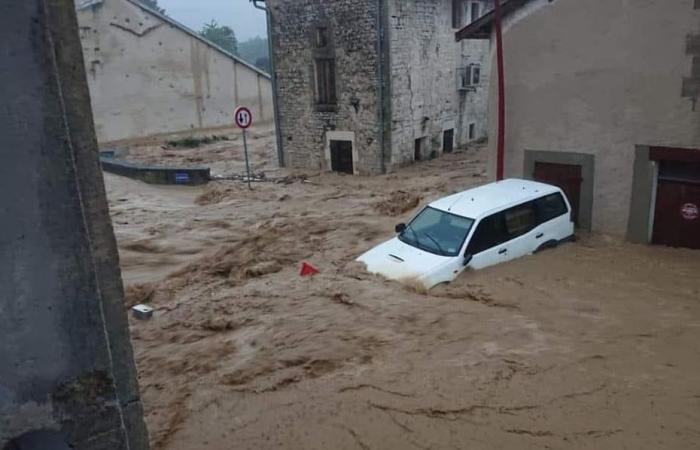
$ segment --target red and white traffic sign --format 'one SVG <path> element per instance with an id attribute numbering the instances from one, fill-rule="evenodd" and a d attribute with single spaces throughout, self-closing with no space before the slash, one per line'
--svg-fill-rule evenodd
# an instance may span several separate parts
<path id="1" fill-rule="evenodd" d="M 237 107 L 234 113 L 235 121 L 236 125 L 240 128 L 245 129 L 249 128 L 252 124 L 253 119 L 252 114 L 247 107 Z"/>
<path id="2" fill-rule="evenodd" d="M 700 216 L 700 210 L 696 204 L 691 203 L 687 203 L 682 206 L 681 211 L 682 217 L 686 220 L 697 220 Z"/>

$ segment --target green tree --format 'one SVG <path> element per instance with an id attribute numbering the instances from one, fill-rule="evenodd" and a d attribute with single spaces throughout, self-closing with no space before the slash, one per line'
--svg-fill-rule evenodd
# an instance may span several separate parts
<path id="1" fill-rule="evenodd" d="M 239 54 L 242 58 L 249 62 L 254 63 L 261 58 L 268 58 L 268 44 L 267 39 L 258 36 L 244 41 L 240 41 L 238 46 Z"/>
<path id="2" fill-rule="evenodd" d="M 205 25 L 200 32 L 200 35 L 206 39 L 214 43 L 233 54 L 238 56 L 238 42 L 234 32 L 229 26 L 220 26 L 214 19 L 211 22 Z"/>
<path id="3" fill-rule="evenodd" d="M 158 6 L 158 0 L 140 0 L 140 2 L 154 10 L 160 12 L 161 14 L 165 14 L 166 10 Z"/>
<path id="4" fill-rule="evenodd" d="M 269 72 L 271 71 L 270 62 L 269 58 L 267 57 L 260 57 L 262 58 L 257 58 L 255 62 L 255 66 L 264 71 Z"/>

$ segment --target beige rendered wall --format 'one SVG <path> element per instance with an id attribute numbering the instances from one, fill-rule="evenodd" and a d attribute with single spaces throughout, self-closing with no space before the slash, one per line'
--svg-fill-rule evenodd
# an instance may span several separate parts
<path id="1" fill-rule="evenodd" d="M 595 178 L 593 212 L 593 229 L 620 235 L 626 232 L 631 193 L 635 145 L 651 145 L 700 148 L 700 105 L 695 113 L 692 99 L 682 96 L 684 79 L 691 76 L 692 57 L 686 54 L 688 35 L 700 34 L 700 10 L 694 9 L 694 0 L 557 0 L 553 2 L 535 0 L 529 15 L 519 17 L 508 26 L 504 37 L 506 77 L 506 176 L 523 176 L 523 150 L 561 151 L 595 154 Z M 496 120 L 495 69 L 492 75 L 490 102 L 490 174 L 495 173 Z"/>
<path id="2" fill-rule="evenodd" d="M 272 93 L 269 78 L 156 16 L 126 0 L 106 0 L 101 4 L 79 11 L 79 22 L 98 140 L 104 142 L 143 137 L 157 134 L 219 127 L 232 125 L 234 109 L 241 104 L 250 107 L 257 122 L 270 122 L 273 118 Z"/>

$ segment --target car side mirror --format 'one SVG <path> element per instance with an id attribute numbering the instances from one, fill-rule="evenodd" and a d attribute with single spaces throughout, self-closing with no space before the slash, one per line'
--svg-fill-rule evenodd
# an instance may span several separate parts
<path id="1" fill-rule="evenodd" d="M 467 267 L 473 258 L 473 255 L 469 254 L 467 254 L 464 256 L 463 265 L 465 267 Z"/>
<path id="2" fill-rule="evenodd" d="M 396 225 L 395 228 L 396 233 L 402 233 L 406 228 L 406 224 L 404 223 L 400 223 Z"/>

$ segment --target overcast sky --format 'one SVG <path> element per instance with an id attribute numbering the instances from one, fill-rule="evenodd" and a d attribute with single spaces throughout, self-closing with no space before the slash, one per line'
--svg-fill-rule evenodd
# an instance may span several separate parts
<path id="1" fill-rule="evenodd" d="M 203 24 L 207 23 L 214 19 L 220 24 L 229 26 L 233 28 L 239 41 L 245 40 L 257 36 L 266 37 L 266 22 L 265 13 L 254 8 L 248 0 L 158 0 L 159 6 L 165 9 L 169 16 L 196 31 L 200 30 Z"/>

